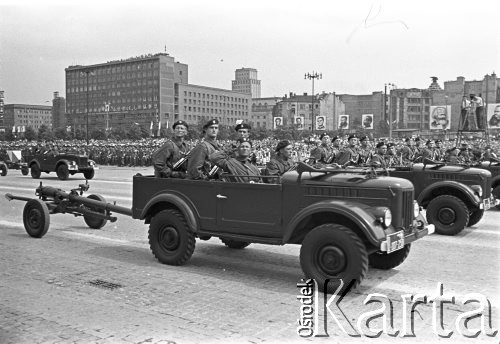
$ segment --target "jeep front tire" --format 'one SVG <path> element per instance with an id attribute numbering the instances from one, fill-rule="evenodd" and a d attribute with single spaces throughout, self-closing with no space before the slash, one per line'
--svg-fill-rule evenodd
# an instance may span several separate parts
<path id="1" fill-rule="evenodd" d="M 38 165 L 37 164 L 33 164 L 32 166 L 31 164 L 31 175 L 33 179 L 39 179 L 41 174 L 41 171 Z"/>
<path id="2" fill-rule="evenodd" d="M 369 265 L 372 267 L 377 269 L 388 270 L 396 267 L 403 263 L 408 256 L 411 248 L 411 244 L 407 244 L 402 249 L 389 253 L 379 251 L 369 255 Z"/>
<path id="3" fill-rule="evenodd" d="M 69 170 L 67 165 L 63 163 L 58 166 L 56 171 L 57 177 L 61 180 L 67 180 L 69 176 Z"/>
<path id="4" fill-rule="evenodd" d="M 195 236 L 189 227 L 184 217 L 178 210 L 171 209 L 161 211 L 154 215 L 151 220 L 148 237 L 151 250 L 154 256 L 162 263 L 172 265 L 183 265 L 189 260 L 193 253 L 195 246 Z"/>
<path id="5" fill-rule="evenodd" d="M 320 290 L 325 290 L 325 280 L 330 280 L 326 288 L 327 292 L 334 292 L 339 288 L 342 279 L 343 285 L 342 290 L 346 290 L 351 283 L 353 288 L 357 287 L 365 277 L 368 269 L 368 257 L 365 246 L 360 238 L 352 231 L 348 228 L 342 225 L 329 223 L 318 226 L 309 232 L 304 239 L 300 251 L 300 263 L 306 278 L 311 278 L 315 279 Z"/>
<path id="6" fill-rule="evenodd" d="M 426 213 L 427 221 L 430 223 L 435 225 L 435 232 L 444 235 L 455 235 L 461 232 L 465 228 L 469 221 L 469 210 L 462 200 L 454 196 L 448 195 L 441 195 L 431 200 L 427 207 Z"/>

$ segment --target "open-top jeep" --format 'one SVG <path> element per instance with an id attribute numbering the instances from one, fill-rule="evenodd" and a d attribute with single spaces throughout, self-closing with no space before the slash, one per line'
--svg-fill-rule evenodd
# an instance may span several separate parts
<path id="1" fill-rule="evenodd" d="M 500 161 L 496 159 L 488 161 L 484 161 L 478 164 L 477 167 L 488 170 L 492 174 L 491 185 L 491 190 L 495 207 L 500 210 Z"/>
<path id="2" fill-rule="evenodd" d="M 8 169 L 10 169 L 21 170 L 21 171 L 23 175 L 28 175 L 29 171 L 27 164 L 23 161 L 22 152 L 19 150 L 7 150 L 4 157 L 0 157 L 0 161 L 4 163 L 6 167 L 4 176 L 5 175 L 6 175 Z M 4 171 L 2 168 L 2 173 L 4 173 Z"/>
<path id="3" fill-rule="evenodd" d="M 86 179 L 93 179 L 95 172 L 98 168 L 93 160 L 88 159 L 88 157 L 84 155 L 70 154 L 65 153 L 61 154 L 42 153 L 27 156 L 26 160 L 31 171 L 31 176 L 36 179 L 40 178 L 41 172 L 49 173 L 55 171 L 60 180 L 67 180 L 69 176 L 78 173 L 83 173 Z"/>
<path id="4" fill-rule="evenodd" d="M 279 245 L 290 244 L 301 244 L 300 263 L 306 277 L 315 279 L 321 287 L 326 279 L 331 279 L 328 290 L 335 290 L 342 280 L 346 284 L 353 282 L 356 287 L 365 277 L 369 265 L 381 269 L 391 269 L 402 263 L 409 254 L 411 242 L 433 232 L 435 226 L 427 225 L 414 198 L 413 184 L 404 179 L 376 175 L 369 170 L 365 174 L 344 170 L 318 169 L 300 162 L 297 170 L 285 173 L 281 178 L 263 177 L 268 183 L 243 183 L 227 182 L 231 177 L 216 181 L 188 180 L 135 175 L 133 179 L 133 193 L 132 216 L 149 224 L 149 241 L 152 252 L 160 262 L 173 265 L 183 265 L 193 254 L 196 238 L 207 240 L 213 236 L 218 237 L 230 248 L 241 249 L 252 243 L 259 243 Z"/>
<path id="5" fill-rule="evenodd" d="M 485 210 L 490 209 L 490 193 L 491 173 L 482 169 L 451 165 L 427 160 L 423 163 L 418 163 L 411 166 L 397 166 L 390 172 L 391 176 L 407 179 L 412 182 L 415 188 L 415 195 L 418 202 L 426 211 L 427 222 L 435 225 L 436 233 L 447 235 L 455 235 L 462 231 L 466 226 L 472 226 L 479 222 L 483 216 Z"/>

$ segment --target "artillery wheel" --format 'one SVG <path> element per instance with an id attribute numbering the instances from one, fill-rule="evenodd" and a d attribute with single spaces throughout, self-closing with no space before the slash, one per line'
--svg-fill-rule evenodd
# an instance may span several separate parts
<path id="1" fill-rule="evenodd" d="M 159 212 L 151 219 L 148 237 L 151 250 L 155 257 L 162 263 L 172 265 L 184 265 L 190 258 L 194 251 L 196 240 L 195 235 L 189 227 L 184 216 L 179 211 L 172 209 L 167 209 Z"/>
<path id="2" fill-rule="evenodd" d="M 60 180 L 67 180 L 69 176 L 69 170 L 67 165 L 63 163 L 57 167 L 56 173 L 57 175 Z"/>
<path id="3" fill-rule="evenodd" d="M 94 229 L 100 229 L 107 223 L 107 219 L 105 219 L 95 218 L 90 215 L 84 215 L 84 220 L 88 227 Z M 96 194 L 92 194 L 86 197 L 89 199 L 96 200 L 101 202 L 106 203 L 106 202 L 103 196 Z M 88 209 L 99 213 L 105 214 L 105 210 L 90 206 L 84 206 Z"/>
<path id="4" fill-rule="evenodd" d="M 31 174 L 32 178 L 37 179 L 39 179 L 41 174 L 41 171 L 38 165 L 37 164 L 33 164 L 32 166 L 31 164 Z"/>
<path id="5" fill-rule="evenodd" d="M 369 255 L 369 265 L 374 268 L 385 270 L 391 269 L 398 266 L 403 263 L 408 256 L 411 248 L 411 244 L 407 244 L 402 249 L 389 253 L 379 251 Z"/>
<path id="6" fill-rule="evenodd" d="M 225 246 L 232 249 L 242 249 L 250 245 L 250 242 L 222 238 L 220 238 L 220 239 Z"/>
<path id="7" fill-rule="evenodd" d="M 2 176 L 6 176 L 7 174 L 8 169 L 6 165 L 2 164 L 0 166 L 0 175 Z"/>
<path id="8" fill-rule="evenodd" d="M 342 291 L 345 291 L 350 284 L 354 289 L 359 285 L 366 275 L 368 268 L 368 255 L 364 244 L 357 234 L 348 228 L 342 225 L 332 223 L 328 223 L 319 226 L 311 230 L 304 238 L 300 251 L 300 263 L 306 278 L 312 278 L 316 280 L 320 290 L 324 290 L 326 279 L 330 281 L 326 288 L 328 292 L 335 292 L 343 282 Z"/>
<path id="9" fill-rule="evenodd" d="M 95 170 L 93 169 L 89 169 L 91 170 L 85 170 L 83 173 L 83 174 L 85 178 L 85 179 L 90 180 L 94 177 L 95 173 Z"/>
<path id="10" fill-rule="evenodd" d="M 23 221 L 26 232 L 32 237 L 36 238 L 40 238 L 44 236 L 47 232 L 49 228 L 50 222 L 50 215 L 49 210 L 47 206 L 44 202 L 39 199 L 30 199 L 26 204 L 23 211 Z"/>
<path id="11" fill-rule="evenodd" d="M 28 167 L 23 166 L 21 169 L 21 172 L 23 176 L 25 176 L 29 174 L 29 170 Z"/>
<path id="12" fill-rule="evenodd" d="M 455 235 L 461 232 L 469 222 L 469 210 L 462 200 L 454 196 L 448 195 L 441 195 L 431 200 L 427 207 L 426 216 L 429 223 L 434 224 L 436 233 L 444 235 Z"/>

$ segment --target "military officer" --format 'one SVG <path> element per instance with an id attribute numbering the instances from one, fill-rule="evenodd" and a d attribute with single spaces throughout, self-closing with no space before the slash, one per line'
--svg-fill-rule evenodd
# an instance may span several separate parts
<path id="1" fill-rule="evenodd" d="M 435 160 L 434 157 L 435 157 L 434 152 L 434 141 L 432 140 L 427 140 L 426 142 L 426 146 L 420 150 L 419 157 L 421 157 L 421 161 L 426 158 L 431 160 Z"/>
<path id="2" fill-rule="evenodd" d="M 402 159 L 402 163 L 406 165 L 411 164 L 415 158 L 416 154 L 415 143 L 414 139 L 411 137 L 407 137 L 405 140 L 406 144 L 401 150 Z"/>
<path id="3" fill-rule="evenodd" d="M 269 161 L 266 166 L 268 175 L 275 176 L 280 176 L 291 169 L 295 167 L 295 164 L 291 158 L 292 150 L 292 146 L 289 141 L 285 140 L 281 140 L 277 145 L 275 150 L 276 156 Z"/>
<path id="4" fill-rule="evenodd" d="M 361 164 L 365 164 L 369 162 L 372 154 L 372 148 L 370 147 L 370 143 L 369 138 L 365 135 L 366 136 L 361 136 L 359 139 L 360 144 L 359 151 L 360 156 L 359 163 Z"/>
<path id="5" fill-rule="evenodd" d="M 398 158 L 395 144 L 391 142 L 390 142 L 388 143 L 387 144 L 387 149 L 385 157 L 387 167 L 388 166 L 389 167 L 397 165 L 400 165 L 401 163 Z"/>
<path id="6" fill-rule="evenodd" d="M 329 164 L 333 162 L 340 153 L 341 147 L 340 148 L 341 141 L 339 137 L 338 136 L 334 136 L 331 140 L 332 144 L 331 153 L 330 157 L 327 162 Z"/>
<path id="7" fill-rule="evenodd" d="M 237 176 L 229 176 L 230 179 L 239 182 L 259 182 L 260 171 L 256 166 L 251 163 L 249 158 L 252 152 L 252 142 L 247 138 L 240 138 L 239 141 L 237 156 L 236 157 L 232 157 L 227 153 L 223 151 L 216 151 L 209 156 L 210 161 L 214 164 L 222 168 L 224 171 Z"/>
<path id="8" fill-rule="evenodd" d="M 217 141 L 217 137 L 219 128 L 219 123 L 217 119 L 210 119 L 203 127 L 204 138 L 193 150 L 188 161 L 187 176 L 190 179 L 208 179 L 212 165 L 209 160 L 209 156 L 216 151 L 222 150 L 222 148 Z"/>
<path id="9" fill-rule="evenodd" d="M 187 154 L 188 148 L 184 137 L 187 135 L 188 125 L 185 121 L 179 120 L 173 123 L 174 136 L 172 140 L 168 140 L 158 149 L 153 154 L 153 162 L 155 177 L 164 177 L 185 178 L 185 167 L 181 166 L 175 172 L 173 169 L 174 164 L 186 154 Z"/>
<path id="10" fill-rule="evenodd" d="M 348 146 L 341 150 L 338 156 L 334 161 L 334 162 L 343 167 L 345 167 L 350 164 L 357 165 L 359 162 L 360 155 L 357 147 L 358 141 L 357 135 L 353 134 L 348 137 Z"/>
<path id="11" fill-rule="evenodd" d="M 327 163 L 329 160 L 331 155 L 331 151 L 329 146 L 330 144 L 330 137 L 327 133 L 322 133 L 320 136 L 320 143 L 318 146 L 311 150 L 310 156 L 315 160 L 315 162 L 323 163 Z"/>
<path id="12" fill-rule="evenodd" d="M 376 144 L 376 153 L 372 155 L 370 162 L 370 163 L 375 164 L 383 168 L 386 168 L 390 166 L 386 163 L 388 162 L 386 158 L 387 154 L 387 145 L 382 141 Z"/>
<path id="13" fill-rule="evenodd" d="M 435 160 L 439 161 L 443 161 L 445 156 L 445 150 L 442 146 L 442 140 L 439 140 L 439 139 L 435 141 L 435 145 L 434 152 Z"/>

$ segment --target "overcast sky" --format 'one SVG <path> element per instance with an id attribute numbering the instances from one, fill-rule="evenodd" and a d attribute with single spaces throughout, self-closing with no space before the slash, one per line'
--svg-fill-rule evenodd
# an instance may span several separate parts
<path id="1" fill-rule="evenodd" d="M 230 89 L 235 69 L 243 67 L 256 68 L 262 85 L 262 96 L 281 96 L 291 91 L 296 93 L 311 92 L 311 80 L 304 80 L 304 72 L 322 72 L 323 79 L 316 82 L 315 91 L 360 94 L 382 91 L 385 83 L 394 83 L 399 87 L 427 88 L 430 83 L 430 76 L 439 76 L 439 84 L 463 75 L 467 80 L 482 79 L 485 74 L 495 71 L 500 75 L 500 0 L 455 1 L 428 0 L 408 1 L 317 1 L 313 0 L 301 1 L 254 0 L 250 1 L 146 1 L 73 1 L 71 6 L 62 1 L 42 1 L 32 2 L 0 0 L 0 90 L 5 90 L 5 103 L 43 104 L 52 99 L 52 92 L 57 91 L 65 97 L 64 69 L 70 65 L 99 63 L 151 53 L 166 51 L 177 60 L 189 64 L 189 83 Z"/>

